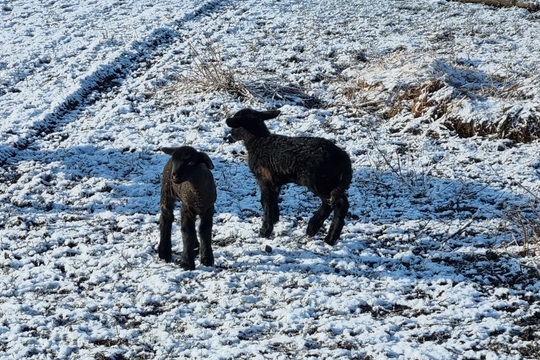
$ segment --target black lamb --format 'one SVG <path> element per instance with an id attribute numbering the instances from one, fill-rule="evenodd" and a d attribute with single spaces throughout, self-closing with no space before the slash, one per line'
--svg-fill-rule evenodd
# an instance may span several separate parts
<path id="1" fill-rule="evenodd" d="M 160 205 L 161 209 L 160 226 L 160 242 L 158 246 L 158 253 L 160 258 L 168 262 L 172 261 L 171 246 L 171 234 L 174 217 L 173 211 L 176 200 L 180 200 L 182 204 L 181 209 L 181 230 L 183 242 L 183 250 L 180 263 L 183 268 L 190 270 L 195 269 L 195 261 L 196 249 L 200 246 L 200 260 L 203 265 L 211 266 L 215 263 L 211 246 L 214 206 L 217 197 L 214 179 L 210 169 L 214 168 L 213 164 L 207 154 L 200 152 L 189 146 L 173 148 L 166 147 L 161 149 L 165 153 L 171 155 L 163 170 Z M 199 232 L 200 244 L 198 242 L 195 225 L 197 215 L 200 219 Z"/>
<path id="2" fill-rule="evenodd" d="M 279 211 L 278 200 L 280 190 L 283 185 L 291 182 L 305 186 L 322 200 L 322 204 L 309 221 L 307 229 L 307 235 L 312 236 L 317 233 L 333 210 L 334 215 L 327 235 L 324 241 L 331 245 L 335 244 L 341 233 L 349 206 L 347 191 L 350 185 L 352 177 L 352 168 L 350 158 L 346 152 L 335 145 L 329 140 L 317 137 L 293 137 L 271 134 L 265 124 L 265 120 L 276 118 L 281 112 L 277 110 L 269 111 L 258 111 L 250 109 L 244 109 L 239 111 L 232 117 L 226 120 L 227 125 L 232 128 L 231 136 L 235 140 L 243 140 L 248 154 L 248 164 L 260 187 L 263 212 L 263 218 L 260 236 L 269 237 L 273 230 L 274 225 L 279 219 Z"/>

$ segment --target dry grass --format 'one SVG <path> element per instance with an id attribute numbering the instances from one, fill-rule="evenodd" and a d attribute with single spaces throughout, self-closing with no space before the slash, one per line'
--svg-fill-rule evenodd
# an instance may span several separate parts
<path id="1" fill-rule="evenodd" d="M 175 93 L 180 92 L 184 93 L 194 91 L 205 93 L 214 93 L 218 92 L 230 94 L 248 102 L 257 102 L 269 100 L 280 103 L 292 103 L 301 105 L 309 108 L 322 107 L 321 101 L 310 95 L 300 86 L 296 84 L 282 84 L 282 80 L 267 77 L 256 69 L 232 69 L 225 64 L 221 52 L 209 42 L 205 44 L 190 45 L 191 59 L 188 70 L 176 77 L 175 81 L 166 85 L 164 91 L 167 99 L 163 99 L 163 103 L 169 104 L 174 102 Z"/>
<path id="2" fill-rule="evenodd" d="M 540 138 L 540 105 L 532 108 L 525 109 L 517 105 L 509 106 L 503 110 L 498 119 L 494 121 L 487 118 L 463 118 L 458 111 L 460 103 L 468 99 L 472 101 L 480 101 L 474 96 L 497 97 L 507 99 L 520 99 L 520 87 L 515 84 L 498 88 L 492 87 L 480 89 L 481 94 L 463 93 L 442 79 L 432 78 L 418 84 L 411 84 L 393 90 L 385 89 L 381 83 L 372 84 L 361 80 L 350 81 L 342 87 L 341 95 L 348 100 L 350 107 L 365 113 L 377 113 L 384 120 L 388 120 L 398 116 L 405 116 L 409 114 L 414 118 L 422 118 L 429 122 L 438 121 L 449 130 L 454 132 L 461 137 L 484 136 L 510 140 L 522 143 L 528 143 Z M 376 98 L 370 101 L 365 99 Z M 386 98 L 381 94 L 386 94 Z"/>
<path id="3" fill-rule="evenodd" d="M 443 124 L 450 130 L 455 131 L 460 137 L 485 136 L 489 136 L 502 139 L 507 139 L 521 143 L 529 143 L 540 138 L 540 105 L 526 112 L 519 108 L 512 108 L 508 109 L 501 115 L 501 119 L 496 122 L 482 121 L 476 121 L 473 119 L 465 119 L 456 114 L 449 113 L 444 119 Z"/>
<path id="4" fill-rule="evenodd" d="M 382 82 L 378 81 L 379 82 L 370 83 L 362 79 L 355 79 L 347 83 L 346 80 L 341 79 L 339 80 L 346 83 L 346 86 L 341 87 L 338 93 L 344 96 L 347 100 L 351 101 L 366 100 L 364 96 L 365 93 L 375 91 L 383 91 L 383 86 Z"/>
<path id="5" fill-rule="evenodd" d="M 204 44 L 201 50 L 191 44 L 191 52 L 192 62 L 188 75 L 181 76 L 180 81 L 181 83 L 205 92 L 226 92 L 241 98 L 252 98 L 254 95 L 248 86 L 239 79 L 239 74 L 226 66 L 223 62 L 221 52 L 210 44 Z"/>
<path id="6" fill-rule="evenodd" d="M 525 257 L 529 256 L 533 257 L 540 256 L 540 213 L 539 209 L 540 203 L 540 197 L 535 193 L 529 189 L 522 187 L 532 198 L 525 206 L 512 208 L 506 212 L 508 222 L 515 232 L 516 241 L 522 244 L 521 256 Z"/>
<path id="7" fill-rule="evenodd" d="M 409 108 L 414 117 L 419 117 L 423 115 L 434 107 L 441 107 L 443 111 L 436 111 L 436 113 L 446 114 L 447 102 L 439 103 L 432 99 L 431 95 L 443 88 L 446 85 L 438 79 L 434 79 L 416 86 L 408 87 L 404 92 L 401 99 L 410 101 Z"/>
<path id="8" fill-rule="evenodd" d="M 384 113 L 384 118 L 389 119 L 405 111 L 412 114 L 416 118 L 423 116 L 427 116 L 431 120 L 436 120 L 448 113 L 450 104 L 452 100 L 449 96 L 441 97 L 435 97 L 434 94 L 446 87 L 445 83 L 439 79 L 431 79 L 419 84 L 411 84 L 401 89 L 395 90 L 390 106 Z"/>
<path id="9" fill-rule="evenodd" d="M 493 73 L 482 68 L 479 63 L 457 56 L 441 57 L 431 52 L 416 54 L 397 51 L 383 58 L 371 60 L 368 64 L 362 63 L 334 80 L 332 84 L 336 93 L 336 101 L 333 106 L 344 108 L 351 114 L 360 117 L 367 115 L 375 116 L 383 121 L 393 120 L 400 121 L 418 117 L 417 124 L 427 124 L 437 122 L 440 126 L 454 132 L 460 137 L 485 136 L 510 140 L 522 143 L 528 143 L 540 138 L 540 104 L 535 107 L 521 108 L 519 104 L 528 104 L 536 98 L 535 91 L 537 80 L 526 77 L 511 68 L 499 70 Z M 497 102 L 508 105 L 505 109 L 497 109 L 489 104 Z M 418 128 L 418 134 L 429 132 L 430 125 Z M 484 104 L 490 113 L 483 112 Z M 389 72 L 394 76 L 383 76 Z M 406 129 L 406 125 L 399 128 Z"/>
<path id="10" fill-rule="evenodd" d="M 421 118 L 424 123 L 438 122 L 449 130 L 462 137 L 487 136 L 527 143 L 540 138 L 540 105 L 535 108 L 524 110 L 517 106 L 507 107 L 496 121 L 479 118 L 464 118 L 459 111 L 460 103 L 464 101 L 480 101 L 484 98 L 500 98 L 508 101 L 523 99 L 523 86 L 513 79 L 484 74 L 473 67 L 459 62 L 438 61 L 433 64 L 414 65 L 411 59 L 396 55 L 390 59 L 383 60 L 379 66 L 400 67 L 406 72 L 435 70 L 437 77 L 424 77 L 424 81 L 397 86 L 392 89 L 387 89 L 382 81 L 367 81 L 360 76 L 353 78 L 336 78 L 333 83 L 340 103 L 325 104 L 299 85 L 283 83 L 282 79 L 270 78 L 254 69 L 233 69 L 227 66 L 220 51 L 210 43 L 190 45 L 191 56 L 188 69 L 178 76 L 175 82 L 167 85 L 164 91 L 166 95 L 162 103 L 174 103 L 175 93 L 193 91 L 209 93 L 220 92 L 230 94 L 248 102 L 257 103 L 271 101 L 277 105 L 284 104 L 293 104 L 311 108 L 343 107 L 356 116 L 375 115 L 383 120 L 388 120 L 398 116 L 406 116 L 410 114 L 414 118 Z"/>

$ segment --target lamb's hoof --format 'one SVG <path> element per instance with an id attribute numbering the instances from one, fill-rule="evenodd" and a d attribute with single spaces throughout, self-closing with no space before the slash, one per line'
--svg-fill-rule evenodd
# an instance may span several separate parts
<path id="1" fill-rule="evenodd" d="M 184 270 L 186 270 L 190 271 L 195 270 L 195 265 L 193 261 L 193 263 L 184 261 L 182 261 L 181 260 L 180 265 Z"/>
<path id="2" fill-rule="evenodd" d="M 172 261 L 172 254 L 170 252 L 164 251 L 159 251 L 158 254 L 159 258 L 163 260 L 168 263 Z"/>
<path id="3" fill-rule="evenodd" d="M 261 237 L 268 238 L 271 236 L 273 229 L 272 227 L 268 227 L 263 225 L 261 228 L 259 233 Z"/>
<path id="4" fill-rule="evenodd" d="M 319 228 L 314 227 L 316 226 L 308 225 L 306 233 L 309 237 L 313 237 L 319 230 Z"/>
<path id="5" fill-rule="evenodd" d="M 214 266 L 214 258 L 212 257 L 210 258 L 201 258 L 201 262 L 204 266 L 208 266 L 210 267 Z"/>
<path id="6" fill-rule="evenodd" d="M 338 239 L 334 239 L 329 235 L 327 235 L 324 240 L 324 242 L 328 244 L 329 245 L 334 246 Z"/>

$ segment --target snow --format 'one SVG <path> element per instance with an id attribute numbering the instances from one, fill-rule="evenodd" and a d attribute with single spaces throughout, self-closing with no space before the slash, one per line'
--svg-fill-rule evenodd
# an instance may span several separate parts
<path id="1" fill-rule="evenodd" d="M 250 0 L 164 1 L 105 0 L 32 2 L 13 0 L 2 4 L 0 10 L 0 305 L 0 358 L 59 359 L 154 359 L 177 358 L 240 359 L 534 359 L 540 357 L 539 239 L 532 231 L 538 225 L 539 143 L 533 127 L 540 115 L 540 15 L 516 8 L 499 8 L 439 0 L 370 2 L 361 0 L 347 1 Z M 350 154 L 355 173 L 348 197 L 351 205 L 342 235 L 335 247 L 324 244 L 322 233 L 310 238 L 305 235 L 307 223 L 319 200 L 298 185 L 285 186 L 280 197 L 281 218 L 269 240 L 258 237 L 261 215 L 258 186 L 248 168 L 243 143 L 228 143 L 225 119 L 243 107 L 281 109 L 280 117 L 267 123 L 271 131 L 292 136 L 319 136 L 333 140 Z M 164 263 L 157 258 L 160 180 L 167 157 L 158 147 L 188 145 L 210 154 L 218 187 L 213 244 L 216 266 L 185 271 L 176 263 Z M 214 65 L 231 74 L 247 95 L 201 85 L 201 67 Z M 178 224 L 173 227 L 173 252 L 177 260 L 182 250 Z M 512 137 L 520 131 L 532 137 L 521 142 Z M 466 135 L 466 124 L 477 126 L 477 133 Z"/>

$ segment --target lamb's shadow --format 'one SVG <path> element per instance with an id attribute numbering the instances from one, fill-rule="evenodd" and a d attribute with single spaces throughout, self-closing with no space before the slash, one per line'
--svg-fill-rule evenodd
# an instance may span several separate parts
<path id="1" fill-rule="evenodd" d="M 450 278 L 464 277 L 465 281 L 475 282 L 476 274 L 490 272 L 485 276 L 495 285 L 501 278 L 508 283 L 522 284 L 526 277 L 522 271 L 516 273 L 515 268 L 522 268 L 520 259 L 504 256 L 491 251 L 489 239 L 500 239 L 500 229 L 484 229 L 481 233 L 465 232 L 451 239 L 452 233 L 435 233 L 428 230 L 411 229 L 410 222 L 459 223 L 464 225 L 471 220 L 488 221 L 502 216 L 505 206 L 525 204 L 526 198 L 477 182 L 454 179 L 443 179 L 423 174 L 409 174 L 410 183 L 392 171 L 382 172 L 367 168 L 356 168 L 349 198 L 351 205 L 342 237 L 335 246 L 324 251 L 314 250 L 306 242 L 319 242 L 324 247 L 320 233 L 292 250 L 274 244 L 271 253 L 264 250 L 264 238 L 250 250 L 246 248 L 257 261 L 229 259 L 233 272 L 248 269 L 269 272 L 296 272 L 320 277 L 332 274 L 340 276 L 354 276 L 376 280 L 384 278 L 419 280 L 435 282 Z M 29 207 L 10 206 L 9 212 L 14 215 L 57 213 L 80 211 L 88 215 L 93 212 L 109 212 L 122 215 L 157 214 L 159 209 L 160 174 L 169 155 L 151 151 L 132 151 L 128 149 L 100 149 L 90 145 L 49 152 L 27 152 L 28 159 L 50 164 L 47 171 L 35 175 L 44 181 L 38 191 L 62 191 L 68 194 L 69 187 L 57 187 L 59 183 L 67 179 L 95 185 L 79 191 L 86 196 L 84 207 L 68 202 L 40 209 L 38 193 Z M 261 214 L 258 188 L 246 164 L 240 161 L 233 164 L 226 157 L 210 154 L 216 167 L 214 173 L 218 189 L 217 215 L 228 212 L 239 218 L 241 222 L 249 222 Z M 318 200 L 301 187 L 293 185 L 283 190 L 281 204 L 282 221 L 305 228 L 307 220 L 318 207 Z M 228 252 L 220 234 L 227 226 L 226 217 L 214 221 L 214 251 L 217 256 Z M 180 235 L 177 230 L 173 235 L 173 250 L 176 257 L 181 251 Z M 465 247 L 478 249 L 478 254 L 453 250 Z M 367 231 L 366 224 L 375 224 L 377 228 L 387 230 Z M 256 225 L 252 222 L 253 237 L 258 237 Z M 399 249 L 404 256 L 394 256 Z M 289 221 L 300 217 L 303 221 Z"/>
<path id="2" fill-rule="evenodd" d="M 356 181 L 353 185 L 355 191 L 363 195 L 353 197 L 351 203 L 351 212 L 359 218 L 381 223 L 390 220 L 426 220 L 445 221 L 459 219 L 487 219 L 500 217 L 504 209 L 512 204 L 523 204 L 525 198 L 503 190 L 492 187 L 487 184 L 467 179 L 460 179 L 440 178 L 420 173 L 406 172 L 408 173 L 382 172 L 367 168 L 355 170 L 355 177 Z"/>
<path id="3" fill-rule="evenodd" d="M 18 156 L 20 160 L 45 164 L 43 168 L 34 174 L 30 170 L 27 181 L 37 184 L 17 199 L 12 199 L 9 205 L 11 214 L 15 215 L 64 212 L 81 213 L 113 212 L 119 214 L 156 214 L 159 208 L 160 174 L 167 159 L 167 155 L 151 150 L 116 149 L 114 148 L 102 149 L 91 146 L 80 146 L 63 150 L 49 151 L 34 151 L 29 149 Z M 23 182 L 19 179 L 24 175 L 16 166 L 6 166 L 6 171 L 2 176 L 2 182 L 15 184 Z M 42 194 L 55 193 L 56 196 L 45 198 Z M 57 202 L 50 202 L 52 197 Z"/>
<path id="4" fill-rule="evenodd" d="M 302 228 L 279 234 L 270 240 L 274 249 L 270 252 L 264 250 L 267 240 L 260 238 L 260 245 L 250 239 L 244 252 L 258 259 L 253 261 L 242 260 L 230 263 L 233 268 L 258 270 L 266 272 L 297 272 L 301 274 L 352 276 L 372 278 L 409 278 L 413 283 L 420 279 L 431 282 L 442 281 L 449 278 L 462 278 L 466 281 L 475 282 L 479 274 L 484 274 L 492 285 L 498 285 L 503 278 L 509 283 L 528 282 L 526 274 L 514 270 L 523 267 L 520 259 L 495 251 L 497 247 L 513 241 L 512 236 L 496 225 L 505 212 L 511 206 L 524 206 L 530 199 L 472 180 L 439 178 L 422 174 L 409 174 L 407 179 L 391 171 L 382 172 L 367 168 L 354 169 L 354 180 L 349 192 L 350 209 L 341 238 L 334 247 L 323 251 L 313 250 L 308 242 L 319 242 L 314 248 L 322 247 L 324 234 L 317 234 L 314 238 L 302 237 L 299 245 L 279 247 L 280 237 L 289 242 L 298 241 L 298 236 L 291 233 L 296 230 L 304 232 L 307 221 L 319 204 L 319 200 L 309 194 L 304 188 L 294 185 L 283 189 L 280 205 L 283 222 Z M 253 183 L 255 193 L 251 202 L 256 207 L 252 212 L 239 211 L 235 213 L 241 220 L 248 222 L 254 216 L 262 216 L 258 199 L 258 190 Z M 226 253 L 230 237 L 220 238 L 219 232 L 215 239 L 215 252 L 219 254 L 221 248 Z M 245 171 L 237 171 L 236 178 L 230 179 L 231 184 L 242 180 L 248 173 L 247 166 Z M 252 223 L 253 237 L 258 237 L 258 226 Z M 395 257 L 399 251 L 404 256 Z M 243 241 L 236 238 L 233 242 Z"/>
<path id="5" fill-rule="evenodd" d="M 514 206 L 524 206 L 530 199 L 525 196 L 520 196 L 473 180 L 461 179 L 440 178 L 425 174 L 415 173 L 398 174 L 391 171 L 380 171 L 369 168 L 356 168 L 354 172 L 353 182 L 349 190 L 349 200 L 350 206 L 346 223 L 373 223 L 382 224 L 414 220 L 447 222 L 453 220 L 466 220 L 470 219 L 483 220 L 502 217 L 505 210 Z M 282 215 L 291 217 L 298 216 L 309 219 L 321 201 L 304 188 L 296 185 L 289 185 L 283 188 L 280 198 L 280 206 Z M 260 212 L 260 207 L 257 203 L 256 211 Z M 259 192 L 256 186 L 253 191 Z M 236 181 L 242 181 L 239 177 Z"/>
<path id="6" fill-rule="evenodd" d="M 373 239 L 365 238 L 361 240 L 344 241 L 323 252 L 309 250 L 301 247 L 293 250 L 276 247 L 270 252 L 265 252 L 262 247 L 247 253 L 252 259 L 230 262 L 223 268 L 217 260 L 217 271 L 228 271 L 232 273 L 242 273 L 247 270 L 278 278 L 283 273 L 294 274 L 293 283 L 282 285 L 295 288 L 307 286 L 306 279 L 312 284 L 326 284 L 333 279 L 340 278 L 347 282 L 354 278 L 375 288 L 388 286 L 393 283 L 398 284 L 393 290 L 395 299 L 414 296 L 420 298 L 427 294 L 413 292 L 416 288 L 431 287 L 451 288 L 459 284 L 475 288 L 477 292 L 471 293 L 471 298 L 491 297 L 494 289 L 500 288 L 511 289 L 519 293 L 525 288 L 537 286 L 539 273 L 534 267 L 524 267 L 521 259 L 507 254 L 501 254 L 494 251 L 478 252 L 457 252 L 434 248 L 419 250 L 418 246 L 397 256 L 391 247 L 374 249 L 369 243 Z M 399 301 L 387 303 L 388 307 L 385 311 L 392 311 L 395 305 L 399 305 Z M 219 258 L 220 248 L 214 248 Z M 338 285 L 342 280 L 334 280 Z M 358 298 L 363 298 L 359 293 Z"/>

